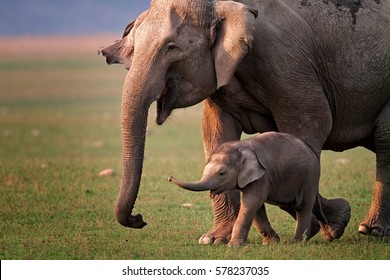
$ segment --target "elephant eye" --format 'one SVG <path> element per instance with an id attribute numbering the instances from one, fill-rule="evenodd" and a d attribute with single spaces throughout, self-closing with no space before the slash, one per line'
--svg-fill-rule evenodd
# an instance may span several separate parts
<path id="1" fill-rule="evenodd" d="M 181 47 L 176 44 L 172 42 L 171 42 L 167 44 L 165 48 L 165 55 L 169 58 L 174 60 L 179 59 L 182 57 L 183 53 Z"/>
<path id="2" fill-rule="evenodd" d="M 176 49 L 178 47 L 173 43 L 169 43 L 167 47 L 167 48 L 168 51 L 172 51 Z"/>
<path id="3" fill-rule="evenodd" d="M 226 171 L 222 169 L 222 170 L 219 171 L 219 175 L 222 176 L 224 176 L 226 173 Z"/>

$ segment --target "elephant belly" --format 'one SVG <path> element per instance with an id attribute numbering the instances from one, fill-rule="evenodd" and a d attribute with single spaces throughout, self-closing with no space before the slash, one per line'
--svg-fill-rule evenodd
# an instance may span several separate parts
<path id="1" fill-rule="evenodd" d="M 283 185 L 271 186 L 269 187 L 273 190 L 269 193 L 267 199 L 264 201 L 269 204 L 281 207 L 286 206 L 288 207 L 295 206 L 297 201 L 301 200 L 299 197 L 299 190 L 297 189 L 293 189 L 293 190 L 287 186 L 282 184 Z"/>
<path id="2" fill-rule="evenodd" d="M 269 131 L 275 131 L 277 130 L 275 122 L 272 117 L 269 116 L 258 112 L 248 110 L 244 113 L 232 113 L 233 117 L 241 123 L 242 129 L 244 133 L 249 134 L 261 133 Z"/>
<path id="3" fill-rule="evenodd" d="M 373 143 L 373 139 L 374 123 L 368 123 L 354 126 L 340 125 L 336 124 L 333 128 L 328 138 L 324 144 L 323 149 L 325 150 L 342 151 L 346 150 L 360 146 L 366 147 L 374 151 Z"/>
<path id="4" fill-rule="evenodd" d="M 289 207 L 293 206 L 291 204 L 293 203 L 287 203 L 275 202 L 274 200 L 270 201 L 272 200 L 266 200 L 265 203 L 276 206 L 281 207 Z"/>

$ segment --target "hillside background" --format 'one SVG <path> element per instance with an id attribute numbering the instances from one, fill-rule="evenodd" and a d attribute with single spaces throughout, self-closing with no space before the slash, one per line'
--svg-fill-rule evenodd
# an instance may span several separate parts
<path id="1" fill-rule="evenodd" d="M 75 0 L 36 0 L 32 1 L 26 0 L 0 0 L 0 37 L 8 37 L 32 35 L 77 35 L 116 34 L 121 34 L 128 23 L 149 6 L 150 0 Z"/>

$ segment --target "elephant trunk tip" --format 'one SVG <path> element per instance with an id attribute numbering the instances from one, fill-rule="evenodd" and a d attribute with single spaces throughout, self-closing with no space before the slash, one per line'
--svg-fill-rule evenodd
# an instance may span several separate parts
<path id="1" fill-rule="evenodd" d="M 172 176 L 169 176 L 168 179 L 168 181 L 173 183 L 179 187 L 182 188 L 187 189 L 184 187 L 184 183 L 181 181 Z"/>
<path id="2" fill-rule="evenodd" d="M 115 217 L 118 222 L 123 226 L 131 228 L 140 229 L 141 229 L 147 225 L 147 224 L 143 219 L 142 215 L 141 214 L 133 215 L 130 213 L 124 212 L 117 209 L 115 209 Z"/>

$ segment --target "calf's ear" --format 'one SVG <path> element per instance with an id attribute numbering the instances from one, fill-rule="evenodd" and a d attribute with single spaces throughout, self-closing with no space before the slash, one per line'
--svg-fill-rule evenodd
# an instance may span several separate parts
<path id="1" fill-rule="evenodd" d="M 263 164 L 259 161 L 257 157 L 253 151 L 247 149 L 242 151 L 241 152 L 242 158 L 242 162 L 241 167 L 238 174 L 238 180 L 237 178 L 239 188 L 243 188 L 252 182 L 261 178 L 265 175 L 266 171 L 266 169 Z"/>

